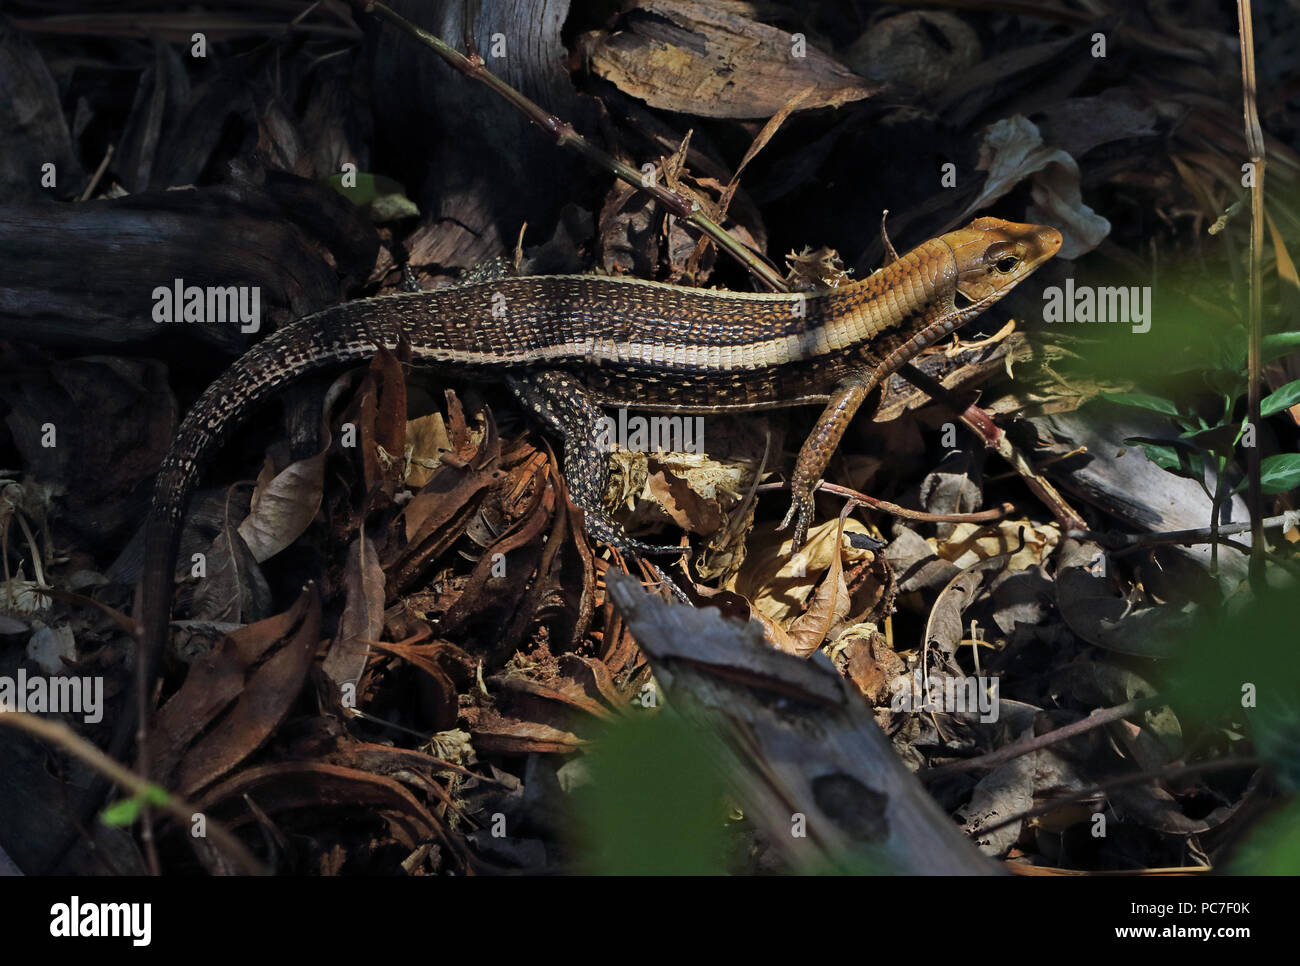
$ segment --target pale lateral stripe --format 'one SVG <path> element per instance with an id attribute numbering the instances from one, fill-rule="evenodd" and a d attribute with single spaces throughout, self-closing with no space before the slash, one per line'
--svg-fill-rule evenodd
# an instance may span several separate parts
<path id="1" fill-rule="evenodd" d="M 617 364 L 670 365 L 706 371 L 725 371 L 737 368 L 760 368 L 829 355 L 868 341 L 900 321 L 896 307 L 890 304 L 885 317 L 874 317 L 858 307 L 814 329 L 737 346 L 706 346 L 668 345 L 635 341 L 626 344 L 590 337 L 542 347 L 535 351 L 478 351 L 438 348 L 416 352 L 419 356 L 437 361 L 488 364 L 514 363 L 523 365 L 560 359 L 590 359 Z"/>

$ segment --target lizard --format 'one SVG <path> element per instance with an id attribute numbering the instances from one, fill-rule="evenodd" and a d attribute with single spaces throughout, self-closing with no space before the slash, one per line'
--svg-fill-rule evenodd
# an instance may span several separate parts
<path id="1" fill-rule="evenodd" d="M 290 323 L 256 344 L 209 386 L 185 416 L 157 476 L 145 531 L 145 566 L 137 599 L 140 641 L 136 663 L 136 700 L 124 710 L 110 743 L 111 756 L 125 754 L 134 725 L 141 762 L 156 664 L 168 632 L 174 566 L 183 515 L 207 462 L 252 411 L 286 385 L 311 372 L 363 361 L 382 348 L 408 347 L 413 364 L 500 376 L 524 405 L 564 439 L 564 474 L 571 498 L 584 512 L 588 535 L 637 555 L 670 550 L 631 539 L 602 509 L 609 462 L 597 439 L 602 405 L 679 413 L 726 413 L 819 404 L 825 408 L 800 451 L 791 483 L 791 504 L 780 529 L 791 531 L 792 552 L 803 544 L 813 515 L 813 490 L 857 409 L 878 385 L 923 350 L 992 306 L 1059 250 L 1063 236 L 1052 227 L 979 217 L 967 226 L 930 239 L 863 279 L 809 293 L 743 293 L 594 275 L 524 276 L 348 301 Z"/>

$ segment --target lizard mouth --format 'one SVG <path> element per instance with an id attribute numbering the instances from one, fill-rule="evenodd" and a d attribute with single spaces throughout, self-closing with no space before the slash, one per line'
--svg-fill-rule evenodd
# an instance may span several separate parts
<path id="1" fill-rule="evenodd" d="M 1063 245 L 1063 237 L 1060 231 L 1050 226 L 1040 226 L 1037 233 L 1040 247 L 1044 254 L 1049 257 L 1056 254 Z"/>

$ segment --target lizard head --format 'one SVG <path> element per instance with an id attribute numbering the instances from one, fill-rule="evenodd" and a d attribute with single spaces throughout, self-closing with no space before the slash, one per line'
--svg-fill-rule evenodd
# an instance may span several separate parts
<path id="1" fill-rule="evenodd" d="M 951 249 L 956 260 L 958 292 L 970 302 L 978 304 L 996 300 L 1033 272 L 1044 262 L 1057 253 L 1063 243 L 1061 233 L 1053 227 L 1011 222 L 992 217 L 980 217 L 964 228 L 944 234 L 941 238 Z"/>

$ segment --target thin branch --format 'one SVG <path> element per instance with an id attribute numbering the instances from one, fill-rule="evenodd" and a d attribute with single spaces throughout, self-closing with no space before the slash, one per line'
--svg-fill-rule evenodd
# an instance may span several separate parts
<path id="1" fill-rule="evenodd" d="M 1049 510 L 1062 529 L 1085 529 L 1087 524 L 1052 484 L 1033 467 L 1028 459 L 997 426 L 987 412 L 975 405 L 964 408 L 940 382 L 909 363 L 900 368 L 899 374 L 933 398 L 948 405 L 953 412 L 959 413 L 959 420 L 983 441 L 985 446 L 998 454 L 1020 477 L 1025 484 Z"/>
<path id="2" fill-rule="evenodd" d="M 920 772 L 918 776 L 926 783 L 954 774 L 986 768 L 991 768 L 1017 757 L 1030 753 L 1071 738 L 1107 724 L 1164 704 L 1164 700 L 1153 696 L 1105 709 L 1098 709 L 1080 720 L 1035 737 L 1010 743 L 990 753 L 974 758 L 950 763 Z"/>
<path id="3" fill-rule="evenodd" d="M 1217 529 L 1209 527 L 1141 534 L 1127 534 L 1111 531 L 1073 530 L 1066 533 L 1072 539 L 1093 539 L 1107 549 L 1124 550 L 1147 546 L 1170 545 L 1191 545 L 1212 542 L 1222 537 L 1251 530 L 1256 526 L 1256 520 L 1247 522 L 1220 525 Z M 1299 522 L 1295 510 L 1259 521 L 1259 526 L 1264 529 L 1289 529 Z M 1220 543 L 1227 543 L 1220 539 Z"/>
<path id="4" fill-rule="evenodd" d="M 80 202 L 85 202 L 92 196 L 94 191 L 98 186 L 114 153 L 115 145 L 110 142 L 101 161 L 84 189 L 77 199 Z"/>
<path id="5" fill-rule="evenodd" d="M 967 513 L 934 513 L 906 508 L 890 502 L 873 497 L 847 487 L 822 481 L 816 486 L 816 492 L 833 495 L 857 502 L 869 509 L 876 510 L 900 518 L 919 522 L 942 523 L 988 523 L 1004 519 L 1014 511 L 1014 504 L 1004 503 L 998 507 Z M 789 490 L 789 482 L 762 483 L 755 488 L 755 492 L 762 493 Z"/>

